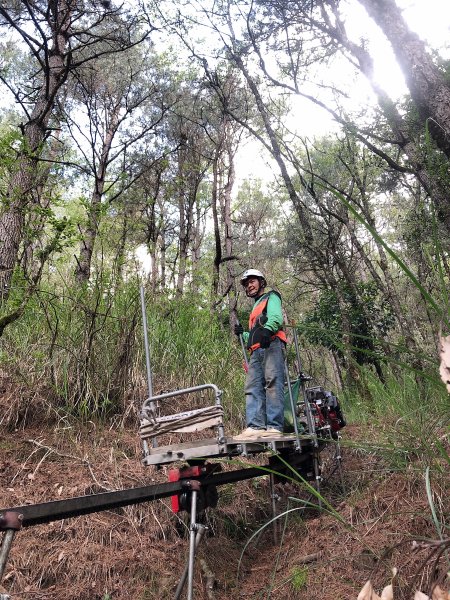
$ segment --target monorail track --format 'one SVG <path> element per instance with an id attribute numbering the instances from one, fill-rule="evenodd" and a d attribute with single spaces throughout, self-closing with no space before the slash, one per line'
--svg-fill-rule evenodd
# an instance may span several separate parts
<path id="1" fill-rule="evenodd" d="M 266 440 L 262 443 L 252 442 L 238 444 L 229 437 L 228 458 L 232 458 L 239 449 L 241 457 L 270 452 L 267 463 L 258 466 L 222 471 L 223 460 L 208 464 L 205 458 L 192 459 L 187 462 L 193 466 L 169 471 L 169 475 L 177 473 L 180 478 L 163 483 L 47 502 L 31 505 L 12 507 L 0 510 L 0 532 L 4 532 L 3 539 L 0 548 L 0 579 L 1 581 L 15 534 L 23 528 L 35 526 L 91 514 L 171 497 L 173 511 L 188 510 L 191 519 L 189 560 L 178 586 L 175 596 L 176 600 L 180 598 L 186 579 L 188 580 L 188 600 L 192 600 L 192 590 L 195 552 L 204 532 L 205 527 L 196 522 L 196 514 L 209 506 L 214 508 L 217 503 L 217 487 L 259 477 L 269 474 L 272 492 L 274 483 L 286 477 L 291 478 L 297 473 L 304 479 L 316 479 L 318 485 L 317 472 L 314 463 L 325 444 L 323 439 L 315 442 L 308 436 L 304 436 L 300 450 L 296 448 L 297 440 L 292 436 L 288 436 L 283 440 Z"/>
<path id="2" fill-rule="evenodd" d="M 61 520 L 142 503 L 154 501 L 179 494 L 189 489 L 192 481 L 198 481 L 201 487 L 212 486 L 220 486 L 262 476 L 274 470 L 274 466 L 273 463 L 256 467 L 252 467 L 236 470 L 219 472 L 207 475 L 147 486 L 114 491 L 47 502 L 38 504 L 0 509 L 0 531 L 8 529 L 7 522 L 7 514 L 14 513 L 20 516 L 21 527 L 29 527 Z M 301 462 L 307 458 L 308 454 L 300 454 L 297 459 Z M 280 469 L 283 465 L 279 461 Z"/>

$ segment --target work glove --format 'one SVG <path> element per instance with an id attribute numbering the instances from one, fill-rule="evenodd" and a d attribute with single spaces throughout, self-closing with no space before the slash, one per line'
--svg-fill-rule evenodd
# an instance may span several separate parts
<path id="1" fill-rule="evenodd" d="M 262 329 L 260 333 L 260 347 L 264 349 L 269 347 L 272 340 L 271 339 L 273 335 L 272 331 L 266 328 L 262 328 Z"/>
<path id="2" fill-rule="evenodd" d="M 239 323 L 234 326 L 234 333 L 238 336 L 242 335 L 244 331 L 243 326 Z"/>

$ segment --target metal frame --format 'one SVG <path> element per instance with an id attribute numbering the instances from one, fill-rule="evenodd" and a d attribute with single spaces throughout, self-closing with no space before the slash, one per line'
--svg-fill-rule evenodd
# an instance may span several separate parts
<path id="1" fill-rule="evenodd" d="M 141 418 L 145 418 L 151 420 L 154 416 L 155 406 L 158 401 L 165 400 L 186 394 L 189 394 L 212 388 L 215 394 L 215 405 L 222 407 L 221 397 L 223 392 L 214 384 L 204 384 L 201 385 L 165 393 L 155 396 L 150 397 L 144 401 L 141 410 Z M 193 457 L 192 453 L 186 445 L 186 451 L 180 450 L 173 451 L 173 445 L 169 449 L 157 447 L 156 438 L 152 438 L 152 448 L 143 445 L 143 454 L 144 452 L 143 464 L 147 465 L 154 464 L 160 464 L 163 462 L 170 462 L 174 460 L 186 460 Z M 217 426 L 217 437 L 211 445 L 211 440 L 203 440 L 207 443 L 198 447 L 195 442 L 191 442 L 189 446 L 197 453 L 197 457 L 209 456 L 216 455 L 220 456 L 226 453 L 225 443 L 226 441 L 223 422 Z M 157 461 L 160 459 L 154 457 L 161 457 L 161 463 Z M 210 445 L 214 447 L 211 452 Z M 184 446 L 180 444 L 177 446 Z"/>
<path id="2" fill-rule="evenodd" d="M 308 379 L 305 378 L 303 374 L 302 365 L 300 354 L 297 329 L 293 327 L 294 346 L 295 346 L 298 373 L 300 380 L 300 385 L 302 392 L 306 418 L 307 420 L 308 430 L 311 435 L 314 447 L 313 452 L 313 463 L 315 476 L 316 488 L 319 495 L 318 497 L 319 501 L 319 508 L 321 505 L 320 492 L 321 474 L 320 470 L 319 447 L 318 439 L 314 419 L 312 413 L 311 406 L 307 397 L 305 383 Z M 294 422 L 295 420 L 295 412 L 294 414 Z"/>
<path id="3" fill-rule="evenodd" d="M 159 499 L 171 496 L 187 490 L 192 491 L 193 504 L 191 508 L 191 532 L 189 562 L 186 573 L 182 578 L 180 593 L 184 585 L 185 577 L 189 575 L 189 586 L 192 591 L 194 555 L 202 536 L 201 525 L 196 523 L 196 506 L 197 494 L 202 486 L 218 486 L 266 475 L 270 465 L 265 465 L 260 467 L 248 468 L 226 472 L 216 472 L 193 478 L 138 488 L 134 488 L 60 500 L 38 504 L 15 507 L 0 510 L 0 532 L 4 532 L 0 550 L 0 579 L 1 581 L 15 535 L 23 527 L 29 527 L 65 519 Z"/>
<path id="4" fill-rule="evenodd" d="M 149 450 L 148 454 L 143 457 L 142 462 L 145 466 L 167 464 L 179 461 L 186 461 L 197 459 L 244 456 L 248 456 L 271 450 L 276 452 L 282 449 L 296 447 L 297 441 L 294 435 L 280 434 L 279 438 L 262 438 L 258 440 L 244 441 L 236 440 L 232 437 L 225 438 L 223 443 L 219 443 L 215 438 L 205 439 L 157 447 Z M 301 435 L 300 442 L 302 449 L 312 447 L 312 437 L 308 435 Z"/>
<path id="5" fill-rule="evenodd" d="M 178 600 L 180 597 L 184 587 L 186 580 L 190 574 L 190 583 L 189 592 L 192 597 L 193 581 L 193 568 L 195 553 L 202 539 L 208 528 L 201 524 L 195 522 L 195 530 L 193 528 L 192 531 L 195 531 L 195 534 L 193 550 L 190 545 L 190 551 L 187 564 L 177 587 L 175 593 L 174 600 Z"/>

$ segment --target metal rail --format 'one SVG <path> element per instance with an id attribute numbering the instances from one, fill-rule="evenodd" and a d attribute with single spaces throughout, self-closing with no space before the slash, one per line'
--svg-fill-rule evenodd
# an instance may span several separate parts
<path id="1" fill-rule="evenodd" d="M 11 512 L 23 515 L 21 522 L 23 528 L 79 516 L 160 499 L 174 495 L 189 488 L 189 480 L 178 481 L 137 488 L 133 488 L 42 503 L 9 508 L 0 510 L 0 532 L 8 529 L 3 523 L 1 516 Z M 253 478 L 267 474 L 267 469 L 272 468 L 268 465 L 261 467 L 255 467 L 227 472 L 223 472 L 198 478 L 202 486 L 211 485 L 217 486 Z"/>
<path id="2" fill-rule="evenodd" d="M 150 399 L 153 395 L 153 388 L 151 366 L 151 362 L 150 347 L 148 339 L 148 327 L 146 311 L 144 286 L 140 285 L 140 295 L 142 318 L 142 323 L 144 339 L 144 343 L 146 362 L 147 383 L 148 389 L 148 395 Z M 142 440 L 142 446 L 144 455 L 148 454 L 148 445 L 146 440 Z M 156 407 L 155 403 L 151 403 L 150 406 L 152 411 L 154 412 Z M 153 441 L 153 447 L 156 447 L 156 438 Z"/>
<path id="3" fill-rule="evenodd" d="M 204 532 L 201 525 L 196 522 L 197 502 L 197 494 L 203 486 L 218 486 L 254 478 L 278 471 L 281 476 L 286 470 L 285 460 L 281 459 L 280 464 L 276 461 L 278 455 L 272 455 L 269 464 L 225 472 L 213 472 L 176 481 L 137 488 L 133 488 L 31 505 L 27 505 L 0 510 L 0 531 L 4 532 L 3 539 L 0 545 L 0 581 L 2 578 L 13 540 L 17 532 L 22 528 L 80 516 L 156 500 L 190 491 L 191 499 L 190 550 L 188 563 L 177 589 L 178 597 L 181 593 L 187 577 L 188 583 L 188 600 L 193 600 L 193 582 L 195 553 Z M 295 453 L 294 468 L 308 459 L 308 453 Z M 272 475 L 271 480 L 272 498 L 274 479 Z M 289 471 L 288 476 L 293 476 Z"/>
<path id="4" fill-rule="evenodd" d="M 151 409 L 151 403 L 157 401 L 175 397 L 181 395 L 195 392 L 200 391 L 207 389 L 212 389 L 215 394 L 217 404 L 221 405 L 221 399 L 222 391 L 214 384 L 204 384 L 200 385 L 182 389 L 178 389 L 174 391 L 168 392 L 163 393 L 158 395 L 147 398 L 144 402 L 141 410 L 145 413 L 148 409 L 148 405 L 150 405 L 150 411 Z"/>

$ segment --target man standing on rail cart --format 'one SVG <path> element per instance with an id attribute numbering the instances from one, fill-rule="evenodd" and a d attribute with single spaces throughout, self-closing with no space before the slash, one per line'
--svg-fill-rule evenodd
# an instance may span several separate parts
<path id="1" fill-rule="evenodd" d="M 245 332 L 240 324 L 235 325 L 235 332 L 238 336 L 242 335 L 247 348 L 251 352 L 245 386 L 246 406 L 246 419 L 247 427 L 239 436 L 234 436 L 235 440 L 251 440 L 262 437 L 275 437 L 283 433 L 284 419 L 284 384 L 285 380 L 284 351 L 287 339 L 282 327 L 283 321 L 281 296 L 277 291 L 264 292 L 267 285 L 265 277 L 259 270 L 249 269 L 244 272 L 240 280 L 247 296 L 254 299 L 254 305 L 249 318 L 249 331 Z"/>

